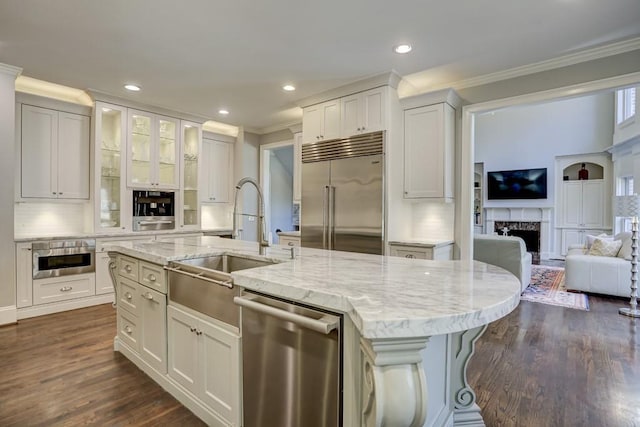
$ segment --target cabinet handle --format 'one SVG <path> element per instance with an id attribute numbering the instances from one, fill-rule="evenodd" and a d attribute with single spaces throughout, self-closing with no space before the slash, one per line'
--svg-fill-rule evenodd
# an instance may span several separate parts
<path id="1" fill-rule="evenodd" d="M 125 295 L 126 299 L 131 300 L 132 298 L 132 294 L 129 292 L 128 291 Z"/>
<path id="2" fill-rule="evenodd" d="M 58 194 L 56 192 L 52 192 L 53 196 L 54 195 Z"/>
<path id="3" fill-rule="evenodd" d="M 196 335 L 200 336 L 201 334 L 202 336 L 202 331 L 197 330 L 196 333 Z"/>
<path id="4" fill-rule="evenodd" d="M 58 195 L 63 195 L 63 192 L 59 192 Z"/>
<path id="5" fill-rule="evenodd" d="M 411 258 L 411 259 L 415 258 L 414 255 L 410 254 L 405 255 L 405 258 Z"/>
<path id="6" fill-rule="evenodd" d="M 131 327 L 127 325 L 124 329 L 127 334 L 131 334 L 132 333 L 132 329 Z"/>
<path id="7" fill-rule="evenodd" d="M 126 265 L 125 268 L 124 268 L 127 273 L 130 273 L 132 271 L 132 267 L 130 265 Z"/>
<path id="8" fill-rule="evenodd" d="M 67 292 L 72 290 L 73 288 L 70 286 L 65 286 L 59 289 L 61 290 L 59 291 L 63 292 Z"/>
<path id="9" fill-rule="evenodd" d="M 363 132 L 365 129 L 364 125 L 361 129 Z"/>
<path id="10" fill-rule="evenodd" d="M 294 242 L 288 242 L 288 246 L 294 246 Z"/>
<path id="11" fill-rule="evenodd" d="M 190 332 L 196 332 L 197 329 L 194 327 L 190 327 Z"/>
<path id="12" fill-rule="evenodd" d="M 148 276 L 148 280 L 152 282 L 155 282 L 157 280 L 155 276 L 156 275 L 150 274 Z"/>
<path id="13" fill-rule="evenodd" d="M 147 293 L 140 295 L 144 298 L 148 300 L 152 300 L 154 299 L 152 294 L 149 292 L 145 292 Z"/>

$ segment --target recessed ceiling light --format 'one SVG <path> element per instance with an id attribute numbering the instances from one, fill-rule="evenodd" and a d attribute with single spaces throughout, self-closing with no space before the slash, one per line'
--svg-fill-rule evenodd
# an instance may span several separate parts
<path id="1" fill-rule="evenodd" d="M 131 84 L 128 84 L 124 86 L 125 88 L 126 89 L 130 91 L 134 91 L 136 92 L 141 90 L 141 88 L 139 86 Z"/>
<path id="2" fill-rule="evenodd" d="M 288 84 L 283 86 L 283 90 L 288 91 L 295 91 L 296 88 L 293 85 L 289 84 Z"/>
<path id="3" fill-rule="evenodd" d="M 229 113 L 229 111 L 225 109 L 220 109 L 218 112 L 219 114 L 224 115 L 228 115 Z"/>
<path id="4" fill-rule="evenodd" d="M 400 54 L 404 54 L 408 53 L 412 50 L 412 46 L 409 44 L 400 44 L 396 46 L 395 45 L 394 50 L 395 52 Z"/>

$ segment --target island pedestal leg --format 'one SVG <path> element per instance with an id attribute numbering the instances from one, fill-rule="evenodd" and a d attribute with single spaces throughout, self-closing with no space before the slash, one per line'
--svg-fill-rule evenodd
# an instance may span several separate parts
<path id="1" fill-rule="evenodd" d="M 451 400 L 454 408 L 454 426 L 475 427 L 484 427 L 485 424 L 482 417 L 480 408 L 476 403 L 476 396 L 474 391 L 469 385 L 467 381 L 466 371 L 469 361 L 475 350 L 475 343 L 486 329 L 487 325 L 451 335 L 453 340 L 452 345 Z"/>
<path id="2" fill-rule="evenodd" d="M 423 425 L 426 419 L 427 401 L 427 386 L 422 363 L 421 350 L 425 348 L 428 338 L 393 340 L 387 339 L 373 340 L 361 339 L 362 363 L 362 425 L 367 427 L 388 426 L 397 426 L 418 427 Z"/>

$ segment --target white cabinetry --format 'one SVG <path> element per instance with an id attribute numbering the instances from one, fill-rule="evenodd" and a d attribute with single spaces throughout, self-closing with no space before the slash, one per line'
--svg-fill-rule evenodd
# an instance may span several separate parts
<path id="1" fill-rule="evenodd" d="M 30 307 L 33 303 L 32 275 L 33 269 L 33 259 L 32 255 L 31 242 L 22 242 L 16 244 L 16 298 L 17 308 Z"/>
<path id="2" fill-rule="evenodd" d="M 162 116 L 148 112 L 128 109 L 128 124 L 129 128 L 128 137 L 127 172 L 129 187 L 136 188 L 161 189 L 178 189 L 179 183 L 179 120 L 174 118 Z"/>
<path id="3" fill-rule="evenodd" d="M 586 245 L 586 236 L 588 235 L 597 236 L 601 234 L 607 234 L 607 230 L 601 229 L 572 229 L 566 228 L 562 230 L 562 255 L 566 255 L 568 250 L 569 246 L 578 244 L 581 245 Z"/>
<path id="4" fill-rule="evenodd" d="M 430 246 L 424 245 L 416 245 L 414 246 L 406 244 L 401 244 L 390 242 L 390 255 L 393 256 L 415 259 L 440 260 L 449 260 L 453 259 L 453 244 L 449 243 L 444 245 L 434 245 Z"/>
<path id="5" fill-rule="evenodd" d="M 449 104 L 441 103 L 433 105 L 405 110 L 404 115 L 404 197 L 409 199 L 428 198 L 451 200 L 454 194 L 454 139 L 455 111 Z"/>
<path id="6" fill-rule="evenodd" d="M 21 110 L 21 197 L 26 198 L 89 199 L 89 190 L 90 117 L 86 116 L 23 104 Z"/>
<path id="7" fill-rule="evenodd" d="M 341 118 L 340 122 L 341 128 L 341 136 L 346 137 L 362 133 L 368 133 L 386 129 L 386 109 L 387 87 L 380 87 L 341 98 L 341 108 L 340 106 Z"/>
<path id="8" fill-rule="evenodd" d="M 301 203 L 301 180 L 302 158 L 302 132 L 297 132 L 299 133 L 294 134 L 293 157 L 293 203 Z"/>
<path id="9" fill-rule="evenodd" d="M 594 180 L 585 180 L 563 181 L 563 204 L 564 226 L 569 227 L 587 227 L 591 228 L 604 226 L 604 180 L 600 179 Z"/>
<path id="10" fill-rule="evenodd" d="M 168 375 L 190 392 L 230 425 L 240 425 L 240 340 L 239 336 L 207 320 L 206 316 L 192 314 L 170 304 L 167 309 L 168 321 L 168 356 L 169 362 Z"/>
<path id="11" fill-rule="evenodd" d="M 334 139 L 340 137 L 340 98 L 322 103 L 310 106 L 303 109 L 303 142 L 306 143 Z"/>
<path id="12" fill-rule="evenodd" d="M 230 176 L 232 172 L 232 165 L 231 144 L 221 141 L 204 138 L 202 154 L 203 162 L 202 185 L 203 185 L 201 202 L 228 203 L 230 191 Z"/>
<path id="13" fill-rule="evenodd" d="M 183 166 L 181 176 L 180 188 L 182 189 L 181 196 L 178 206 L 182 206 L 182 210 L 179 219 L 179 224 L 182 229 L 199 228 L 200 220 L 200 213 L 199 204 L 200 200 L 199 191 L 199 183 L 201 162 L 202 146 L 202 126 L 196 123 L 183 121 L 181 123 L 182 134 L 181 155 L 183 162 Z"/>
<path id="14" fill-rule="evenodd" d="M 282 245 L 292 247 L 300 247 L 301 245 L 301 239 L 300 237 L 292 236 L 279 236 L 279 244 Z"/>
<path id="15" fill-rule="evenodd" d="M 134 351 L 145 362 L 155 370 L 163 374 L 167 374 L 166 301 L 166 294 L 145 286 L 141 282 L 149 278 L 149 274 L 161 274 L 152 282 L 163 282 L 166 290 L 166 275 L 162 267 L 130 258 L 118 256 L 118 302 L 117 309 L 118 337 Z"/>

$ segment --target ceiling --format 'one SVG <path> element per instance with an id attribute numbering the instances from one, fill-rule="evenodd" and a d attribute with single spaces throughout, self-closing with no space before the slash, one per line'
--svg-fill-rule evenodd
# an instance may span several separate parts
<path id="1" fill-rule="evenodd" d="M 416 0 L 327 0 L 311 2 L 296 0 L 249 1 L 191 0 L 119 0 L 97 1 L 75 0 L 0 0 L 0 62 L 22 68 L 25 76 L 82 89 L 88 88 L 148 104 L 199 115 L 258 132 L 301 121 L 300 99 L 370 76 L 394 70 L 420 92 L 476 77 L 568 55 L 608 44 L 640 37 L 640 7 L 637 0 L 549 0 L 523 1 L 501 0 L 468 1 Z M 392 45 L 407 41 L 415 47 L 409 55 L 394 54 Z M 122 87 L 126 82 L 141 85 L 143 91 L 131 94 Z M 285 82 L 297 86 L 295 93 L 281 90 Z M 231 111 L 227 117 L 217 114 L 222 107 Z"/>

